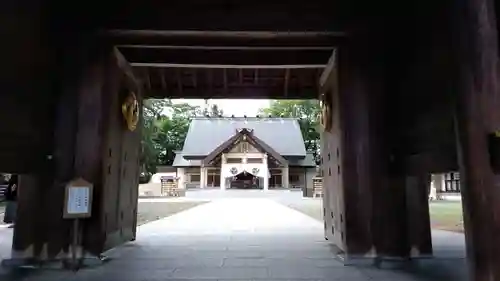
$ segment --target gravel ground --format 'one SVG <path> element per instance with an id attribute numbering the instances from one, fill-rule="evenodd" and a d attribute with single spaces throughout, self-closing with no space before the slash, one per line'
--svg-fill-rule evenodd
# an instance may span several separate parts
<path id="1" fill-rule="evenodd" d="M 210 201 L 185 201 L 181 202 L 139 202 L 138 209 L 138 213 L 137 224 L 140 225 L 157 220 L 170 216 L 208 202 Z"/>

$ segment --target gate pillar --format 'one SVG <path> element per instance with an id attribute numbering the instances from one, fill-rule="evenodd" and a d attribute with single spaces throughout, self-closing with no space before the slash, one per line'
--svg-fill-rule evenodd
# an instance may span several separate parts
<path id="1" fill-rule="evenodd" d="M 471 280 L 478 281 L 500 280 L 500 241 L 500 172 L 498 164 L 499 157 L 500 103 L 500 96 L 498 84 L 498 15 L 495 15 L 495 2 L 490 0 L 480 0 L 478 1 L 458 1 L 453 8 L 454 48 L 457 73 L 455 82 L 457 98 L 456 117 L 457 137 L 461 185 L 467 253 L 471 275 Z"/>
<path id="2" fill-rule="evenodd" d="M 337 78 L 330 80 L 338 85 L 329 97 L 331 106 L 331 127 L 322 134 L 323 152 L 322 156 L 325 193 L 324 203 L 325 237 L 340 248 L 345 263 L 356 263 L 360 261 L 373 262 L 392 260 L 404 261 L 412 257 L 428 256 L 432 254 L 429 219 L 425 189 L 419 189 L 426 186 L 425 176 L 408 178 L 403 167 L 395 167 L 392 144 L 397 143 L 397 136 L 389 125 L 386 107 L 388 102 L 385 54 L 372 45 L 362 43 L 363 39 L 355 39 L 338 48 L 336 62 L 338 70 Z M 409 234 L 416 230 L 423 238 Z M 409 196 L 413 202 L 407 203 Z"/>
<path id="3" fill-rule="evenodd" d="M 390 170 L 391 154 L 390 156 L 391 131 L 388 127 L 385 113 L 386 97 L 386 80 L 383 61 L 384 57 L 380 51 L 375 48 L 365 48 L 363 42 L 366 38 L 355 38 L 348 47 L 339 49 L 339 104 L 341 135 L 342 174 L 344 215 L 345 257 L 349 263 L 367 258 L 378 260 L 384 258 L 406 258 L 409 252 L 407 232 L 407 223 L 405 195 L 405 175 Z"/>
<path id="4" fill-rule="evenodd" d="M 408 242 L 410 247 L 409 258 L 420 258 L 429 257 L 433 254 L 429 205 L 429 193 L 431 181 L 431 174 L 421 174 L 421 175 L 406 176 L 406 199 Z"/>
<path id="5" fill-rule="evenodd" d="M 95 40 L 82 40 L 78 47 L 67 47 L 59 58 L 58 87 L 59 94 L 54 114 L 52 162 L 43 172 L 24 175 L 20 176 L 19 211 L 19 220 L 15 226 L 11 261 L 16 265 L 34 262 L 63 261 L 71 258 L 71 223 L 63 218 L 65 185 L 73 179 L 81 177 L 94 185 L 93 196 L 92 217 L 81 221 L 79 230 L 80 238 L 80 247 L 76 249 L 77 256 L 82 259 L 88 256 L 96 257 L 106 250 L 135 238 L 139 172 L 140 130 L 141 126 L 140 118 L 135 130 L 131 130 L 124 117 L 122 106 L 127 99 L 133 96 L 138 103 L 139 117 L 141 116 L 141 90 L 127 62 L 115 48 L 100 43 Z"/>

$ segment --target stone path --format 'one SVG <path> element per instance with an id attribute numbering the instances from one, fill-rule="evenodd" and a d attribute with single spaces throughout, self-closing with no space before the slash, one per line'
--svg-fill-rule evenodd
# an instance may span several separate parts
<path id="1" fill-rule="evenodd" d="M 335 260 L 328 243 L 324 242 L 322 225 L 320 222 L 269 199 L 259 198 L 239 199 L 219 199 L 164 219 L 141 226 L 138 230 L 137 241 L 120 247 L 109 252 L 110 262 L 100 267 L 82 270 L 77 273 L 47 271 L 43 273 L 10 280 L 57 281 L 101 280 L 105 281 L 194 280 L 275 280 L 287 281 L 330 280 L 363 281 L 367 280 L 382 281 L 397 280 L 401 281 L 418 280 L 458 280 L 445 278 L 429 279 L 424 276 L 418 277 L 410 273 L 387 270 L 381 270 L 370 267 L 347 267 Z"/>

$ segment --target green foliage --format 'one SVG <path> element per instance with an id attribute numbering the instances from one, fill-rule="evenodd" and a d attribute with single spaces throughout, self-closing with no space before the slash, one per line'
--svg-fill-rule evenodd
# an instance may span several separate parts
<path id="1" fill-rule="evenodd" d="M 270 107 L 261 109 L 259 113 L 266 116 L 271 115 L 274 117 L 297 118 L 300 126 L 305 146 L 307 151 L 313 153 L 317 164 L 319 163 L 320 151 L 320 135 L 318 130 L 319 126 L 318 118 L 321 110 L 320 108 L 319 101 L 315 100 L 276 100 L 271 102 Z"/>
<path id="2" fill-rule="evenodd" d="M 199 106 L 193 106 L 187 103 L 174 104 L 169 100 L 157 100 L 151 99 L 144 102 L 143 111 L 143 117 L 142 144 L 141 163 L 143 172 L 155 173 L 157 165 L 172 165 L 175 157 L 175 152 L 182 149 L 189 127 L 191 119 L 196 116 L 201 116 L 203 112 Z M 219 116 L 223 113 L 216 105 L 212 105 L 209 110 L 205 110 L 206 114 L 212 116 Z"/>

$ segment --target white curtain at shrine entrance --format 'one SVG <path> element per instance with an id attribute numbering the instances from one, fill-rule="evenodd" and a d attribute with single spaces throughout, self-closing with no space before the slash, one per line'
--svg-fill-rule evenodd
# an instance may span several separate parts
<path id="1" fill-rule="evenodd" d="M 226 189 L 230 179 L 241 173 L 245 172 L 251 174 L 256 177 L 263 179 L 263 189 L 268 191 L 269 179 L 270 173 L 267 166 L 267 163 L 253 164 L 245 164 L 242 163 L 238 164 L 221 164 L 221 190 Z"/>

